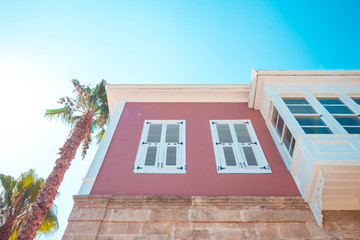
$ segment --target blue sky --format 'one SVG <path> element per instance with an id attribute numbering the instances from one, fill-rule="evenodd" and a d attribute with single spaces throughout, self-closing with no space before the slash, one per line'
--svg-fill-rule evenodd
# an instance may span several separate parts
<path id="1" fill-rule="evenodd" d="M 201 83 L 205 84 L 232 83 L 250 83 L 251 69 L 360 69 L 360 41 L 360 1 L 249 1 L 141 1 L 137 0 L 121 1 L 10 1 L 0 0 L 0 71 L 2 112 L 0 120 L 3 128 L 0 140 L 0 172 L 16 176 L 30 168 L 35 168 L 39 175 L 46 178 L 52 168 L 59 148 L 67 137 L 68 129 L 59 123 L 46 121 L 43 117 L 44 109 L 55 107 L 58 97 L 71 94 L 71 79 L 76 78 L 85 84 L 95 84 L 103 78 L 110 83 Z M 76 194 L 96 149 L 94 145 L 85 160 L 75 159 L 60 189 L 60 196 L 58 201 L 61 230 L 51 239 L 60 239 L 72 206 L 72 195 Z"/>

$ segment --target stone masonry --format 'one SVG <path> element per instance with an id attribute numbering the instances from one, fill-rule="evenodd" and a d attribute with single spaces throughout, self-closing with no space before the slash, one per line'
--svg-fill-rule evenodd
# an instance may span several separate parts
<path id="1" fill-rule="evenodd" d="M 210 197 L 186 196 L 182 197 L 166 196 L 125 196 L 92 195 L 88 196 L 74 196 L 74 206 L 69 218 L 67 227 L 62 240 L 147 240 L 192 239 L 328 239 L 360 239 L 360 211 L 323 211 L 323 227 L 318 226 L 307 204 L 299 197 Z"/>

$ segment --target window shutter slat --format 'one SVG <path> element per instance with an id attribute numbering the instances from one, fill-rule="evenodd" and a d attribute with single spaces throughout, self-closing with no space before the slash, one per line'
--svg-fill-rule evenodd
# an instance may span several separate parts
<path id="1" fill-rule="evenodd" d="M 252 147 L 243 147 L 244 154 L 247 162 L 248 166 L 258 166 L 258 162 L 257 161 L 254 153 Z"/>
<path id="2" fill-rule="evenodd" d="M 166 165 L 169 166 L 176 166 L 176 159 L 177 161 L 176 156 L 176 146 L 169 146 L 167 147 L 166 158 Z"/>
<path id="3" fill-rule="evenodd" d="M 179 124 L 169 124 L 167 125 L 166 134 L 166 142 L 179 142 L 179 131 L 180 129 Z"/>
<path id="4" fill-rule="evenodd" d="M 236 162 L 235 157 L 233 150 L 233 148 L 231 147 L 223 147 L 223 149 L 225 157 L 225 161 L 227 166 L 236 166 Z"/>
<path id="5" fill-rule="evenodd" d="M 157 146 L 149 146 L 147 150 L 145 161 L 145 166 L 155 166 L 157 150 Z"/>
<path id="6" fill-rule="evenodd" d="M 252 142 L 251 139 L 250 135 L 247 128 L 246 124 L 234 124 L 234 126 L 237 137 L 239 143 L 248 143 Z"/>
<path id="7" fill-rule="evenodd" d="M 219 139 L 219 142 L 222 143 L 233 143 L 233 141 L 230 130 L 229 124 L 217 124 L 216 126 Z"/>
<path id="8" fill-rule="evenodd" d="M 149 132 L 147 138 L 147 142 L 155 142 L 159 143 L 161 138 L 162 124 L 151 124 L 149 128 Z"/>

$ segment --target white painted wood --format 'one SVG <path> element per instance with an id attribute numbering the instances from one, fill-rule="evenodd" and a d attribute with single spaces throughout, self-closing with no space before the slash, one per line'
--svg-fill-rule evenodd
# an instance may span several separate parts
<path id="1" fill-rule="evenodd" d="M 214 151 L 217 168 L 217 173 L 271 173 L 270 167 L 262 150 L 262 149 L 250 120 L 210 120 L 210 126 L 212 137 Z M 252 141 L 257 143 L 256 144 L 252 144 L 248 147 L 251 147 L 254 153 L 258 166 L 246 166 L 239 164 L 246 162 L 246 158 L 242 149 L 242 143 L 239 142 L 236 135 L 234 124 L 245 124 Z M 225 159 L 223 153 L 223 145 L 216 143 L 220 142 L 216 126 L 218 124 L 229 124 L 231 136 L 233 141 L 231 145 L 233 149 L 236 161 L 236 166 L 226 166 Z M 218 123 L 213 125 L 213 122 Z M 264 169 L 260 167 L 267 167 Z M 221 168 L 224 167 L 224 169 Z"/>
<path id="2" fill-rule="evenodd" d="M 112 114 L 118 101 L 133 102 L 248 102 L 250 89 L 250 84 L 216 84 L 212 85 L 192 84 L 185 85 L 157 84 L 115 84 L 109 85 L 106 86 L 110 112 Z"/>
<path id="3" fill-rule="evenodd" d="M 137 155 L 134 164 L 134 173 L 186 173 L 186 151 L 185 153 L 186 145 L 186 120 L 145 120 L 141 137 L 139 140 L 139 145 Z M 179 143 L 181 142 L 184 144 L 177 144 L 177 152 L 176 157 L 177 161 L 177 165 L 173 166 L 165 166 L 165 162 L 167 143 L 165 142 L 166 134 L 166 130 L 167 124 L 176 124 L 180 122 L 183 124 L 179 124 Z M 161 124 L 162 128 L 160 141 L 157 145 L 157 156 L 155 162 L 155 166 L 145 166 L 145 162 L 148 144 L 144 144 L 147 140 L 148 133 L 151 124 Z"/>
<path id="4" fill-rule="evenodd" d="M 322 205 L 322 195 L 324 183 L 324 180 L 321 169 L 320 171 L 319 169 L 317 176 L 315 184 L 315 188 L 312 194 L 311 200 L 310 200 L 309 204 L 310 208 L 312 211 L 319 226 L 322 226 L 322 220 L 323 216 L 321 212 L 323 208 Z"/>
<path id="5" fill-rule="evenodd" d="M 89 195 L 99 171 L 104 159 L 110 144 L 123 111 L 125 106 L 125 102 L 119 102 L 117 105 L 113 115 L 110 120 L 109 124 L 101 141 L 98 149 L 85 177 L 78 193 L 78 195 Z"/>

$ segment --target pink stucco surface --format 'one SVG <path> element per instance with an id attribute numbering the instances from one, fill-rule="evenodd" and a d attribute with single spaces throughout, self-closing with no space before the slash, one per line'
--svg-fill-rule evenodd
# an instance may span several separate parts
<path id="1" fill-rule="evenodd" d="M 280 155 L 259 111 L 248 108 L 247 103 L 127 103 L 121 117 L 106 155 L 91 192 L 91 194 L 134 195 L 172 195 L 187 196 L 191 195 L 214 196 L 296 196 L 300 194 Z M 217 173 L 209 120 L 223 120 L 251 119 L 254 128 L 272 172 L 267 174 L 251 173 Z M 133 168 L 138 148 L 143 126 L 145 120 L 186 120 L 186 174 L 142 173 L 134 173 Z"/>

